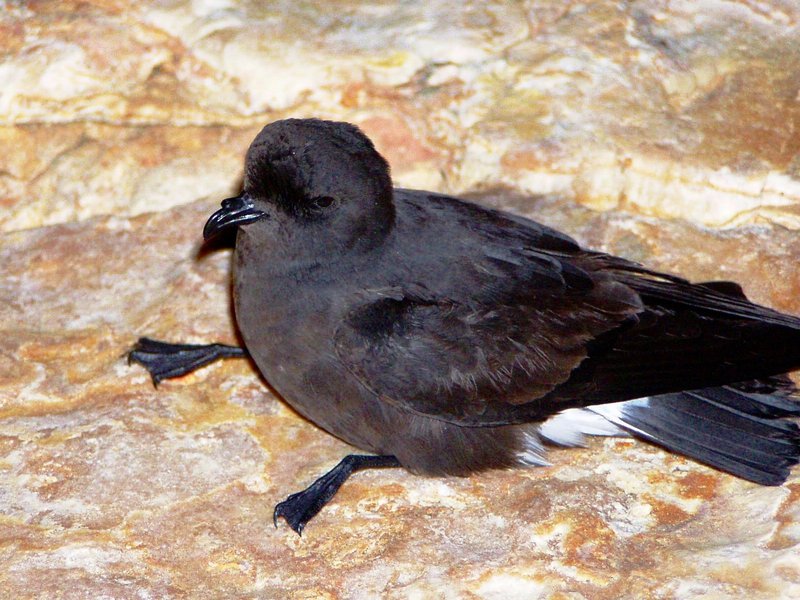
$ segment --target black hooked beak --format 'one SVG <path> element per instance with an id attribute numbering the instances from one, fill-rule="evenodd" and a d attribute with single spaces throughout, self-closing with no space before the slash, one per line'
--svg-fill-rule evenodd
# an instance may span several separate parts
<path id="1" fill-rule="evenodd" d="M 267 216 L 266 213 L 255 208 L 252 200 L 247 193 L 242 193 L 240 196 L 229 198 L 222 201 L 222 208 L 213 213 L 204 226 L 203 233 L 204 240 L 208 241 L 229 229 L 259 220 Z"/>

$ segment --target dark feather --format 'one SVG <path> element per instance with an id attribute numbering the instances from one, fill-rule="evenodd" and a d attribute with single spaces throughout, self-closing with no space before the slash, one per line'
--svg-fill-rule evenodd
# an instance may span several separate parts
<path id="1" fill-rule="evenodd" d="M 637 437 L 641 437 L 698 461 L 751 481 L 766 485 L 778 485 L 785 481 L 791 467 L 800 462 L 800 431 L 796 423 L 775 418 L 784 414 L 782 409 L 773 417 L 759 416 L 772 413 L 770 406 L 761 406 L 764 395 L 746 392 L 747 384 L 662 395 L 643 400 L 625 402 L 618 406 L 595 407 L 594 409 Z M 788 396 L 784 398 L 796 414 L 800 406 Z"/>
<path id="2" fill-rule="evenodd" d="M 397 286 L 367 293 L 336 332 L 339 358 L 367 387 L 392 404 L 416 413 L 464 425 L 499 425 L 537 420 L 569 407 L 624 400 L 768 376 L 800 365 L 800 319 L 750 303 L 735 284 L 712 282 L 694 285 L 682 279 L 650 270 L 623 259 L 581 249 L 568 238 L 532 222 L 443 197 L 406 191 L 398 200 L 398 225 L 411 224 L 423 250 L 426 242 L 440 244 L 436 261 L 448 260 L 448 275 L 412 290 Z M 468 220 L 475 235 L 453 240 L 450 247 L 426 237 L 426 225 L 435 235 L 438 223 L 430 215 L 449 221 Z M 431 255 L 423 252 L 408 259 L 414 272 L 441 270 L 423 262 Z M 425 201 L 429 220 L 424 224 L 415 219 Z"/>

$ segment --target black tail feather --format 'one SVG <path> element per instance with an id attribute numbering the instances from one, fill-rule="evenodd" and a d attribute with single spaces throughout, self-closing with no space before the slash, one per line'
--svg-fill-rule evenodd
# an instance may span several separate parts
<path id="1" fill-rule="evenodd" d="M 786 376 L 775 376 L 769 378 L 741 383 L 734 386 L 726 386 L 719 388 L 711 388 L 706 391 L 709 399 L 742 411 L 752 415 L 767 418 L 779 418 L 793 416 L 800 416 L 800 402 L 794 384 L 791 379 Z M 717 397 L 720 393 L 724 394 L 724 398 Z"/>
<path id="2" fill-rule="evenodd" d="M 791 467 L 800 463 L 800 427 L 784 417 L 800 415 L 800 404 L 793 386 L 783 378 L 736 385 L 667 394 L 644 399 L 591 408 L 635 436 L 643 438 L 700 462 L 737 476 L 764 485 L 781 485 L 789 475 Z"/>

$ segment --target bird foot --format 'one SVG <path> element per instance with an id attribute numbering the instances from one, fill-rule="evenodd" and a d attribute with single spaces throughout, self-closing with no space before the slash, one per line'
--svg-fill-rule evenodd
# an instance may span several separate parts
<path id="1" fill-rule="evenodd" d="M 274 510 L 273 517 L 274 524 L 277 528 L 278 518 L 283 518 L 296 533 L 300 535 L 308 522 L 328 503 L 351 474 L 357 471 L 368 468 L 380 468 L 399 467 L 400 463 L 392 456 L 348 455 L 327 473 L 320 477 L 304 490 L 291 495 L 285 500 L 277 504 Z"/>
<path id="2" fill-rule="evenodd" d="M 327 494 L 325 490 L 326 485 L 319 485 L 320 479 L 304 490 L 290 495 L 287 499 L 279 503 L 274 507 L 273 520 L 276 529 L 278 525 L 278 518 L 283 518 L 287 523 L 298 535 L 302 535 L 303 530 L 308 522 L 322 509 L 327 502 L 324 498 Z"/>
<path id="3" fill-rule="evenodd" d="M 135 362 L 143 366 L 150 373 L 154 386 L 165 379 L 180 377 L 222 358 L 243 357 L 247 356 L 247 352 L 243 348 L 222 344 L 197 345 L 193 344 L 174 344 L 141 337 L 127 355 L 129 364 Z"/>

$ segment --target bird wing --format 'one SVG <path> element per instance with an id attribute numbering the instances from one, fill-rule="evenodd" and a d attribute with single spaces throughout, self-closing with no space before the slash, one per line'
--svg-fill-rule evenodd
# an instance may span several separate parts
<path id="1" fill-rule="evenodd" d="M 601 263 L 600 269 L 637 293 L 645 307 L 633 325 L 595 340 L 589 356 L 572 375 L 570 380 L 549 395 L 548 400 L 557 403 L 559 399 L 579 399 L 584 405 L 616 401 L 738 382 L 787 372 L 800 367 L 800 319 L 750 302 L 737 285 L 730 282 L 709 282 L 693 284 L 681 279 L 656 273 L 607 255 L 594 254 L 594 259 Z"/>
<path id="2" fill-rule="evenodd" d="M 542 416 L 566 407 L 550 407 L 533 402 L 567 381 L 578 366 L 587 358 L 592 340 L 619 327 L 643 309 L 637 293 L 605 276 L 593 275 L 568 261 L 528 248 L 489 244 L 467 262 L 453 266 L 470 289 L 451 294 L 434 293 L 421 285 L 389 287 L 361 292 L 355 306 L 339 326 L 334 340 L 338 357 L 359 380 L 382 399 L 408 410 L 466 425 L 490 425 Z"/>
<path id="3" fill-rule="evenodd" d="M 464 425 L 494 425 L 534 421 L 564 409 L 742 381 L 788 371 L 800 365 L 800 319 L 750 303 L 735 284 L 724 282 L 693 284 L 616 257 L 582 250 L 572 240 L 527 220 L 508 221 L 509 216 L 495 211 L 481 216 L 482 234 L 480 248 L 460 246 L 447 270 L 452 271 L 446 284 L 400 285 L 364 291 L 338 327 L 335 338 L 336 352 L 343 365 L 382 400 L 413 412 Z"/>

